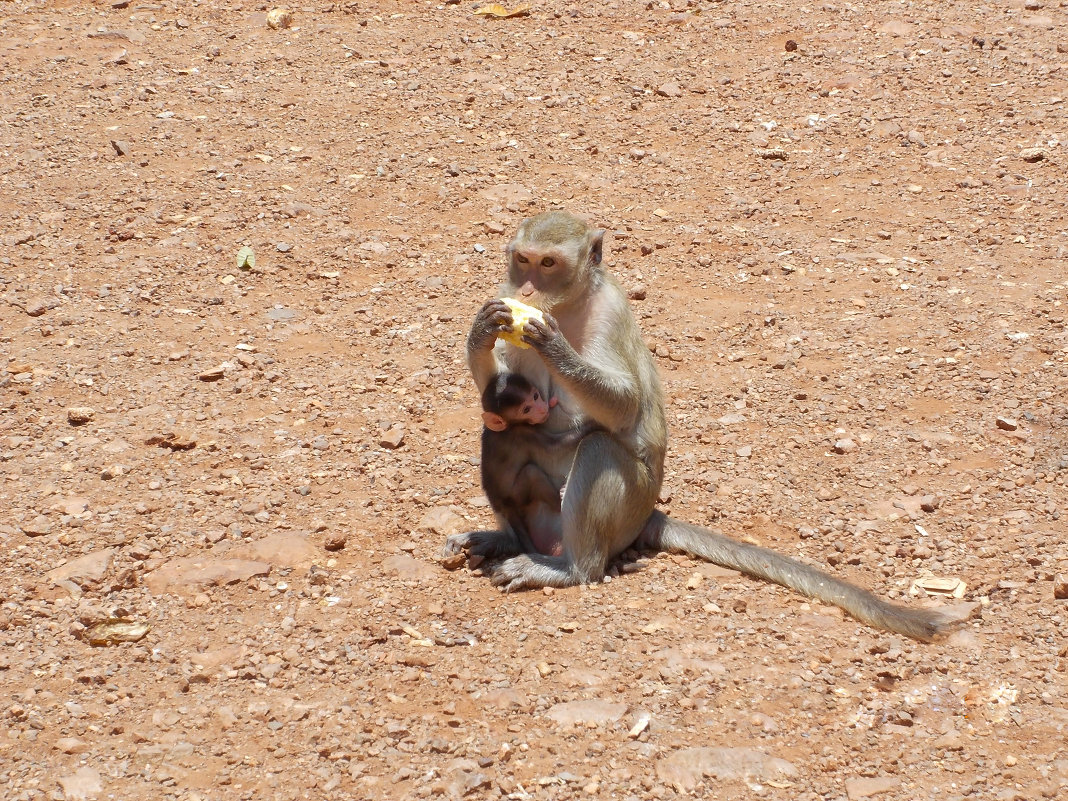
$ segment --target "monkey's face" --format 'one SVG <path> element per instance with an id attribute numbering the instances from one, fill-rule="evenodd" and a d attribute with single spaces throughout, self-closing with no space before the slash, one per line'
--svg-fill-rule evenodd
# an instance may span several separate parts
<path id="1" fill-rule="evenodd" d="M 508 248 L 509 269 L 508 276 L 515 297 L 525 303 L 543 311 L 549 311 L 566 298 L 567 290 L 574 280 L 580 256 L 574 247 L 563 245 L 548 246 L 522 241 L 518 236 Z"/>
<path id="2" fill-rule="evenodd" d="M 603 230 L 589 228 L 584 221 L 568 213 L 556 211 L 544 213 L 523 221 L 508 249 L 508 274 L 510 294 L 525 303 L 551 314 L 555 308 L 576 300 L 589 288 L 593 273 L 600 269 Z"/>
<path id="3" fill-rule="evenodd" d="M 548 401 L 538 389 L 533 389 L 525 399 L 509 410 L 506 416 L 509 422 L 515 424 L 539 425 L 547 421 L 550 413 L 550 407 Z"/>

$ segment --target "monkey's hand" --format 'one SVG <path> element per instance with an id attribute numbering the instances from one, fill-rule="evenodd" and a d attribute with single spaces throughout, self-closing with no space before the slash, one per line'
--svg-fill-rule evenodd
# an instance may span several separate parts
<path id="1" fill-rule="evenodd" d="M 531 346 L 546 360 L 552 363 L 571 348 L 561 331 L 558 323 L 552 315 L 544 313 L 542 320 L 531 318 L 527 321 L 522 339 Z"/>
<path id="2" fill-rule="evenodd" d="M 473 531 L 449 536 L 443 550 L 443 555 L 447 556 L 462 553 L 466 553 L 469 557 L 494 558 L 506 556 L 513 556 L 521 552 L 521 546 L 516 536 L 511 532 L 497 531 Z"/>
<path id="3" fill-rule="evenodd" d="M 500 299 L 493 299 L 484 304 L 475 317 L 467 341 L 467 346 L 469 351 L 491 350 L 499 333 L 511 333 L 513 320 L 511 309 Z"/>

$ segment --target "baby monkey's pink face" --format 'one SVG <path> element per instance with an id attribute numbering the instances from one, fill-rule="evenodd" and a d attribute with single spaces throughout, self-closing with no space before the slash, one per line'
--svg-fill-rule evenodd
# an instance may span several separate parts
<path id="1" fill-rule="evenodd" d="M 523 424 L 538 425 L 543 423 L 548 419 L 550 412 L 550 403 L 539 390 L 534 388 L 524 400 L 507 410 L 505 416 L 509 424 Z"/>

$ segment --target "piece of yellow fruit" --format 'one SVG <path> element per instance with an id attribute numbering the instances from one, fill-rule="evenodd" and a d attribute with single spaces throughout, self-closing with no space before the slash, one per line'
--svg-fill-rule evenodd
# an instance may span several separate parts
<path id="1" fill-rule="evenodd" d="M 511 298 L 501 298 L 509 307 L 513 315 L 512 333 L 498 333 L 498 337 L 519 348 L 527 348 L 531 346 L 523 341 L 522 336 L 527 323 L 531 318 L 544 322 L 543 313 L 537 309 Z"/>

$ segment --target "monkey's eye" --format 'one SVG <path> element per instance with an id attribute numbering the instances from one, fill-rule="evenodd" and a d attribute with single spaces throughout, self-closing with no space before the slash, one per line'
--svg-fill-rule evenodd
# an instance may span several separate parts
<path id="1" fill-rule="evenodd" d="M 529 262 L 528 258 L 521 254 L 516 253 L 516 259 L 519 263 L 524 264 Z"/>
<path id="2" fill-rule="evenodd" d="M 524 415 L 528 414 L 532 411 L 532 407 L 528 405 L 523 407 L 522 412 Z"/>
<path id="3" fill-rule="evenodd" d="M 540 394 L 537 390 L 532 393 L 532 399 L 536 401 L 540 399 Z"/>
<path id="4" fill-rule="evenodd" d="M 550 268 L 555 265 L 555 260 L 550 257 L 546 257 L 542 259 L 541 264 L 543 267 Z"/>

